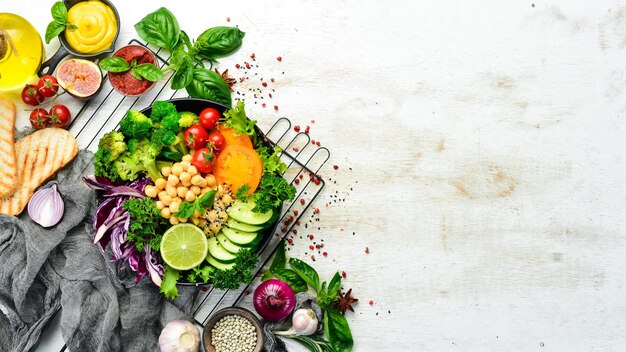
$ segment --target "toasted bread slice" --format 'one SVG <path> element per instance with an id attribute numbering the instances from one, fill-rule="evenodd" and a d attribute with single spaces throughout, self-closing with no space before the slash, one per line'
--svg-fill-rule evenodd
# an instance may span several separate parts
<path id="1" fill-rule="evenodd" d="M 72 160 L 78 154 L 78 146 L 76 140 L 69 131 L 57 128 L 47 128 L 38 131 L 16 142 L 15 146 L 19 184 L 19 188 L 11 197 L 0 199 L 0 213 L 12 215 L 17 215 L 22 212 L 35 190 L 58 171 Z"/>
<path id="2" fill-rule="evenodd" d="M 8 197 L 14 194 L 18 187 L 17 167 L 14 143 L 14 133 L 16 113 L 15 106 L 10 100 L 0 97 L 0 198 Z"/>

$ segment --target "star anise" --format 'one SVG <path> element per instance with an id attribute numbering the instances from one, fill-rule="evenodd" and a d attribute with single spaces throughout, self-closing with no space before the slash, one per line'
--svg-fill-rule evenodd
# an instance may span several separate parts
<path id="1" fill-rule="evenodd" d="M 335 304 L 334 307 L 344 315 L 347 310 L 354 312 L 354 310 L 352 306 L 353 304 L 358 302 L 358 299 L 354 298 L 351 296 L 352 292 L 352 289 L 349 289 L 344 295 L 339 289 L 338 296 L 338 300 Z"/>
<path id="2" fill-rule="evenodd" d="M 223 79 L 229 86 L 231 91 L 234 91 L 233 86 L 236 82 L 236 79 L 233 78 L 228 76 L 228 69 L 225 70 L 221 73 L 219 72 L 217 68 L 216 67 L 215 72 L 220 75 Z"/>

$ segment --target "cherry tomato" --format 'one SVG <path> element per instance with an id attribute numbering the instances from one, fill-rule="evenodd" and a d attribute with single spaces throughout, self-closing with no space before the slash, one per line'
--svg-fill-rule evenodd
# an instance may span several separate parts
<path id="1" fill-rule="evenodd" d="M 220 115 L 219 111 L 213 108 L 206 108 L 200 113 L 199 118 L 200 124 L 207 130 L 211 130 L 215 128 L 219 119 L 220 119 Z"/>
<path id="2" fill-rule="evenodd" d="M 222 150 L 226 142 L 226 140 L 223 134 L 219 132 L 213 132 L 209 134 L 208 139 L 208 145 L 210 145 L 216 150 Z"/>
<path id="3" fill-rule="evenodd" d="M 208 132 L 200 125 L 195 124 L 191 126 L 185 130 L 184 135 L 184 141 L 187 146 L 191 149 L 196 149 L 194 150 L 200 149 L 205 147 L 208 139 Z"/>
<path id="4" fill-rule="evenodd" d="M 23 90 L 21 94 L 22 101 L 26 104 L 33 106 L 36 106 L 42 103 L 46 99 L 41 92 L 39 92 L 37 85 L 26 85 Z"/>
<path id="5" fill-rule="evenodd" d="M 199 172 L 204 174 L 209 173 L 213 170 L 213 164 L 216 158 L 215 154 L 208 148 L 197 149 L 194 154 L 191 161 L 192 165 L 196 167 Z"/>
<path id="6" fill-rule="evenodd" d="M 70 124 L 71 120 L 71 114 L 69 110 L 66 106 L 59 104 L 54 105 L 50 111 L 49 117 L 50 119 L 50 123 L 54 124 L 55 127 L 64 128 Z"/>
<path id="7" fill-rule="evenodd" d="M 54 76 L 48 75 L 43 75 L 39 80 L 37 85 L 40 93 L 46 98 L 54 96 L 58 90 L 59 86 L 57 80 Z"/>
<path id="8" fill-rule="evenodd" d="M 39 108 L 32 111 L 30 115 L 30 122 L 32 126 L 36 129 L 42 129 L 47 127 L 50 121 L 49 118 L 48 112 L 44 109 Z"/>

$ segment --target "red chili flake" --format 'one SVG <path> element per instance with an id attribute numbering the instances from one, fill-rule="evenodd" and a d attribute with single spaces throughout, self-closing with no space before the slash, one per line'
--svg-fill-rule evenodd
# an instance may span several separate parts
<path id="1" fill-rule="evenodd" d="M 270 80 L 273 84 L 275 81 L 275 79 L 274 78 L 270 78 Z"/>
<path id="2" fill-rule="evenodd" d="M 365 253 L 367 254 L 371 253 L 369 251 L 369 247 L 365 247 Z"/>
<path id="3" fill-rule="evenodd" d="M 288 228 L 285 227 L 281 228 L 281 232 L 283 232 L 283 233 L 287 231 L 287 229 Z"/>
<path id="4" fill-rule="evenodd" d="M 373 300 L 369 300 L 368 304 L 369 302 L 369 305 L 373 305 L 374 303 L 374 301 Z"/>
<path id="5" fill-rule="evenodd" d="M 314 210 L 314 214 L 318 214 L 320 211 L 320 209 L 319 208 L 315 208 Z"/>
<path id="6" fill-rule="evenodd" d="M 279 109 L 277 105 L 274 105 L 274 110 L 277 111 Z"/>
<path id="7" fill-rule="evenodd" d="M 305 201 L 302 197 L 300 200 L 301 205 L 304 205 L 305 203 Z"/>
<path id="8" fill-rule="evenodd" d="M 296 215 L 297 216 L 299 212 L 297 209 L 293 211 L 294 215 Z"/>
<path id="9" fill-rule="evenodd" d="M 299 151 L 299 147 L 295 146 L 297 147 L 293 147 L 293 151 L 296 152 L 297 152 Z"/>
<path id="10" fill-rule="evenodd" d="M 300 131 L 300 127 L 299 125 L 295 125 L 294 128 L 294 130 L 296 133 Z"/>
<path id="11" fill-rule="evenodd" d="M 342 278 L 346 279 L 345 278 L 347 277 L 347 275 L 345 271 L 342 271 L 341 274 Z"/>
<path id="12" fill-rule="evenodd" d="M 322 182 L 317 178 L 315 178 L 313 181 L 315 185 L 318 185 Z"/>
<path id="13" fill-rule="evenodd" d="M 310 127 L 307 125 L 304 132 L 308 134 L 310 130 Z"/>
<path id="14" fill-rule="evenodd" d="M 251 289 L 250 291 L 249 289 L 245 291 L 245 295 L 247 296 L 251 294 Z"/>
<path id="15" fill-rule="evenodd" d="M 250 65 L 247 61 L 245 64 L 247 69 L 250 69 Z"/>
<path id="16" fill-rule="evenodd" d="M 262 103 L 262 107 L 265 108 L 266 107 L 266 103 Z"/>
<path id="17" fill-rule="evenodd" d="M 325 257 L 327 257 L 328 253 L 327 252 L 323 252 L 322 255 Z"/>
<path id="18" fill-rule="evenodd" d="M 314 124 L 315 122 L 315 120 L 311 120 L 311 123 Z"/>
<path id="19" fill-rule="evenodd" d="M 295 179 L 294 182 L 297 186 L 300 182 L 300 180 L 299 179 Z"/>
<path id="20" fill-rule="evenodd" d="M 314 250 L 314 246 L 313 245 L 309 245 L 309 249 L 312 250 Z"/>
<path id="21" fill-rule="evenodd" d="M 282 61 L 282 57 L 278 56 L 280 57 L 277 57 L 277 61 L 281 62 Z"/>
<path id="22" fill-rule="evenodd" d="M 299 226 L 301 225 L 301 222 L 300 221 L 296 221 L 296 225 Z"/>
<path id="23" fill-rule="evenodd" d="M 320 244 L 321 248 L 324 248 L 324 243 L 322 243 Z"/>
<path id="24" fill-rule="evenodd" d="M 311 143 L 314 144 L 315 144 L 315 140 L 311 140 Z"/>
<path id="25" fill-rule="evenodd" d="M 267 87 L 267 82 L 262 82 L 262 86 L 265 87 Z"/>
<path id="26" fill-rule="evenodd" d="M 311 255 L 311 260 L 315 261 L 315 256 L 313 255 Z"/>
<path id="27" fill-rule="evenodd" d="M 339 166 L 337 165 L 333 165 L 333 169 L 336 170 L 340 169 L 339 168 Z"/>
<path id="28" fill-rule="evenodd" d="M 236 64 L 235 67 L 238 69 L 241 67 L 240 64 Z"/>
<path id="29" fill-rule="evenodd" d="M 279 237 L 280 236 L 279 233 L 275 233 L 275 237 Z"/>
<path id="30" fill-rule="evenodd" d="M 312 234 L 310 234 L 309 237 L 310 240 L 313 240 L 314 239 L 314 235 Z"/>
<path id="31" fill-rule="evenodd" d="M 201 286 L 201 290 L 204 292 L 208 291 L 208 287 L 203 286 L 202 288 Z"/>
<path id="32" fill-rule="evenodd" d="M 315 247 L 316 249 L 320 249 L 321 247 L 321 245 L 320 244 L 316 244 Z"/>
<path id="33" fill-rule="evenodd" d="M 288 240 L 287 238 L 287 242 L 290 244 L 293 244 L 293 239 L 289 238 Z"/>
<path id="34" fill-rule="evenodd" d="M 293 234 L 297 234 L 297 230 L 295 229 L 293 229 L 292 232 Z"/>
<path id="35" fill-rule="evenodd" d="M 299 177 L 301 180 L 302 180 L 304 176 L 302 175 L 304 174 L 300 174 Z"/>
<path id="36" fill-rule="evenodd" d="M 255 53 L 252 53 L 250 56 L 250 58 L 255 59 Z"/>
<path id="37" fill-rule="evenodd" d="M 321 144 L 320 141 L 317 141 L 316 144 L 318 147 L 322 145 Z"/>

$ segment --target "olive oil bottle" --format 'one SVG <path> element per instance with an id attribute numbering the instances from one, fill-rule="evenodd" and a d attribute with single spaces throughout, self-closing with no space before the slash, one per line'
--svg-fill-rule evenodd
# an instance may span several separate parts
<path id="1" fill-rule="evenodd" d="M 35 28 L 25 19 L 17 15 L 9 13 L 0 13 L 0 93 L 5 92 L 12 93 L 21 89 L 36 78 L 36 73 L 42 63 L 44 54 L 41 38 Z"/>

